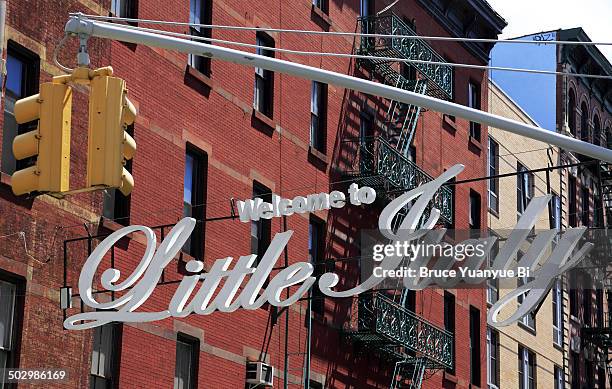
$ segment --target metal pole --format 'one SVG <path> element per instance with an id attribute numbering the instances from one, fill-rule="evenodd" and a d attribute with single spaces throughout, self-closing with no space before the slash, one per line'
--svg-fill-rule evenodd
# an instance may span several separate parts
<path id="1" fill-rule="evenodd" d="M 399 101 L 455 116 L 561 147 L 581 154 L 612 163 L 612 150 L 584 142 L 558 133 L 457 104 L 375 82 L 300 64 L 236 50 L 128 28 L 120 25 L 90 20 L 81 15 L 71 16 L 66 25 L 65 32 L 73 34 L 81 34 L 172 50 L 264 69 L 346 88 L 372 95 Z"/>
<path id="2" fill-rule="evenodd" d="M 2 88 L 2 98 L 4 94 L 4 81 L 6 70 L 6 62 L 4 59 L 4 48 L 5 32 L 6 10 L 6 0 L 0 0 L 0 88 Z"/>
<path id="3" fill-rule="evenodd" d="M 311 349 L 312 327 L 312 301 L 313 297 L 312 288 L 309 288 L 309 296 L 307 307 L 307 333 L 306 356 L 304 376 L 304 389 L 310 389 L 310 381 L 311 359 Z"/>

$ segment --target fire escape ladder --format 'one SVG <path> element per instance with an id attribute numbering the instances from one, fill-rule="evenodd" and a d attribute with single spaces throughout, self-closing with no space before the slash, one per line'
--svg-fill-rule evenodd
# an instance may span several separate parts
<path id="1" fill-rule="evenodd" d="M 600 165 L 601 189 L 602 199 L 604 211 L 605 224 L 608 228 L 612 226 L 612 164 L 605 163 L 601 162 Z"/>
<path id="2" fill-rule="evenodd" d="M 427 362 L 426 358 L 408 358 L 404 360 L 396 362 L 391 383 L 390 389 L 421 389 L 425 371 L 427 367 Z M 409 380 L 408 384 L 405 380 Z"/>

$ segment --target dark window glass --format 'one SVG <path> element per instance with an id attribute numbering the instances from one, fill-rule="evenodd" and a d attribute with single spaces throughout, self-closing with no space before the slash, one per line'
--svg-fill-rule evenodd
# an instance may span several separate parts
<path id="1" fill-rule="evenodd" d="M 570 175 L 568 181 L 568 191 L 569 213 L 569 223 L 570 227 L 577 227 L 577 212 L 576 183 L 576 178 Z"/>
<path id="2" fill-rule="evenodd" d="M 570 358 L 571 356 L 571 361 L 572 371 L 570 372 L 571 382 L 571 389 L 581 389 L 580 386 L 580 357 L 578 353 L 571 351 Z"/>
<path id="3" fill-rule="evenodd" d="M 311 215 L 309 225 L 309 237 L 308 241 L 309 259 L 314 268 L 313 276 L 317 278 L 317 283 L 319 277 L 326 272 L 324 255 L 325 251 L 325 222 Z M 311 288 L 311 301 L 312 311 L 318 314 L 324 314 L 325 301 L 324 296 L 319 288 Z"/>
<path id="4" fill-rule="evenodd" d="M 560 280 L 556 280 L 554 286 L 551 291 L 552 295 L 553 327 L 553 341 L 555 345 L 562 346 L 563 344 L 563 329 L 564 325 L 562 292 Z"/>
<path id="5" fill-rule="evenodd" d="M 488 176 L 495 176 L 499 174 L 499 145 L 489 136 L 488 159 Z M 489 209 L 495 212 L 499 212 L 499 178 L 493 178 L 488 180 L 488 203 Z"/>
<path id="6" fill-rule="evenodd" d="M 110 10 L 113 15 L 118 17 L 129 18 L 137 18 L 137 0 L 111 0 L 111 6 Z"/>
<path id="7" fill-rule="evenodd" d="M 212 0 L 190 0 L 190 17 L 189 22 L 192 24 L 212 24 Z M 211 58 L 199 56 L 193 54 L 189 54 L 188 60 L 188 64 L 202 73 L 207 76 L 210 76 L 211 70 Z M 211 29 L 205 27 L 194 25 L 189 26 L 189 34 L 198 38 L 211 38 Z M 195 40 L 209 44 L 211 44 L 210 40 L 196 39 Z"/>
<path id="8" fill-rule="evenodd" d="M 576 135 L 577 134 L 576 129 L 576 99 L 575 94 L 573 90 L 570 90 L 568 101 L 568 124 L 570 132 L 574 135 Z"/>
<path id="9" fill-rule="evenodd" d="M 257 265 L 265 253 L 271 241 L 271 219 L 260 218 L 258 221 L 251 221 L 251 253 L 257 255 L 256 263 Z M 263 202 L 272 203 L 272 194 L 270 189 L 258 182 L 253 182 L 253 198 L 260 198 Z"/>
<path id="10" fill-rule="evenodd" d="M 587 388 L 595 388 L 594 381 L 595 383 L 595 372 L 593 364 L 593 363 L 594 362 L 586 360 L 588 361 L 585 361 L 585 366 L 586 374 L 585 372 L 586 378 Z"/>
<path id="11" fill-rule="evenodd" d="M 454 344 L 456 344 L 455 339 L 455 296 L 451 293 L 445 290 L 444 295 L 444 328 L 453 335 L 453 349 L 455 350 Z M 447 368 L 446 371 L 452 374 L 455 374 L 455 352 L 453 351 L 453 354 L 452 368 Z"/>
<path id="12" fill-rule="evenodd" d="M 374 0 L 360 0 L 360 16 L 363 17 L 370 16 L 374 14 L 374 9 L 375 11 L 374 4 Z"/>
<path id="13" fill-rule="evenodd" d="M 535 389 L 536 385 L 536 371 L 535 356 L 533 352 L 523 346 L 519 345 L 518 352 L 519 385 L 519 389 Z"/>
<path id="14" fill-rule="evenodd" d="M 15 282 L 7 280 L 0 279 L 0 388 L 4 379 L 3 374 L 7 374 L 1 369 L 10 368 L 16 368 L 18 363 L 17 358 L 20 334 L 19 327 L 20 318 L 22 314 L 23 306 L 23 288 Z"/>
<path id="15" fill-rule="evenodd" d="M 499 376 L 500 367 L 499 352 L 499 336 L 498 332 L 488 327 L 487 332 L 487 370 L 488 382 L 489 388 L 494 387 L 499 388 L 500 383 Z"/>
<path id="16" fill-rule="evenodd" d="M 481 226 L 481 202 L 480 195 L 476 192 L 470 189 L 469 204 L 469 225 L 470 229 L 474 229 L 479 230 Z"/>
<path id="17" fill-rule="evenodd" d="M 582 225 L 585 226 L 590 226 L 590 215 L 589 210 L 590 212 L 589 195 L 589 190 L 587 187 L 583 187 L 581 193 L 581 201 L 582 213 L 581 217 Z"/>
<path id="18" fill-rule="evenodd" d="M 530 312 L 521 318 L 521 323 L 531 329 L 535 331 L 536 325 L 535 320 L 536 316 L 534 312 Z M 517 287 L 520 287 L 529 282 L 533 280 L 533 278 L 517 278 Z M 523 304 L 522 303 L 527 294 L 527 293 L 518 295 L 517 300 L 519 304 Z"/>
<path id="19" fill-rule="evenodd" d="M 563 370 L 560 366 L 555 366 L 554 369 L 554 389 L 565 389 L 564 382 L 564 377 Z"/>
<path id="20" fill-rule="evenodd" d="M 593 128 L 594 132 L 593 135 L 593 142 L 596 146 L 601 144 L 601 124 L 600 120 L 598 116 L 595 116 L 593 123 Z"/>
<path id="21" fill-rule="evenodd" d="M 476 386 L 480 386 L 481 378 L 481 364 L 480 357 L 481 353 L 480 346 L 480 312 L 477 308 L 470 306 L 469 320 L 470 336 L 470 382 Z"/>
<path id="22" fill-rule="evenodd" d="M 194 148 L 188 147 L 186 154 L 184 185 L 184 200 L 183 217 L 193 217 L 197 223 L 189 239 L 185 244 L 183 250 L 195 258 L 202 259 L 204 252 L 204 236 L 205 228 L 206 202 L 207 172 L 208 162 L 206 154 Z"/>
<path id="23" fill-rule="evenodd" d="M 256 67 L 255 72 L 254 99 L 253 105 L 256 110 L 272 119 L 273 113 L 274 74 L 274 73 L 268 70 Z M 259 31 L 256 36 L 256 46 L 257 44 L 256 54 L 274 58 L 274 51 L 265 49 L 264 47 L 275 48 L 274 40 L 268 35 Z"/>
<path id="24" fill-rule="evenodd" d="M 325 154 L 326 150 L 327 120 L 326 121 L 327 85 L 316 81 L 312 81 L 311 86 L 311 113 L 310 136 L 310 145 L 315 149 Z"/>
<path id="25" fill-rule="evenodd" d="M 473 82 L 468 83 L 468 107 L 480 110 L 481 109 L 480 92 L 480 86 Z M 470 137 L 480 142 L 481 138 L 481 124 L 474 122 L 470 122 Z"/>
<path id="26" fill-rule="evenodd" d="M 198 339 L 179 333 L 177 337 L 175 370 L 174 381 L 174 389 L 193 389 L 197 388 L 197 376 L 199 361 L 199 357 L 200 343 Z"/>
<path id="27" fill-rule="evenodd" d="M 90 389 L 107 389 L 117 387 L 117 383 L 120 355 L 120 347 L 121 324 L 110 323 L 102 326 L 96 327 L 94 329 L 92 350 L 90 384 Z"/>
<path id="28" fill-rule="evenodd" d="M 38 93 L 39 77 L 39 68 L 40 60 L 38 56 L 14 42 L 9 40 L 7 48 L 6 67 L 6 85 L 4 103 L 4 114 L 2 156 L 2 171 L 6 173 L 11 174 L 15 171 L 31 166 L 35 163 L 36 158 L 34 157 L 18 161 L 15 160 L 12 149 L 12 142 L 16 136 L 36 129 L 37 121 L 17 125 L 14 115 L 14 106 L 16 102 L 21 99 Z"/>
<path id="29" fill-rule="evenodd" d="M 329 11 L 328 4 L 328 0 L 312 0 L 312 4 L 316 7 L 320 9 L 322 11 L 327 14 Z"/>
<path id="30" fill-rule="evenodd" d="M 580 127 L 581 135 L 581 139 L 588 142 L 589 138 L 588 114 L 588 109 L 585 103 L 584 102 L 581 106 L 581 129 Z"/>
<path id="31" fill-rule="evenodd" d="M 534 174 L 528 171 L 526 167 L 519 163 L 517 165 L 517 172 L 520 174 L 517 174 L 517 217 L 520 217 L 527 207 L 534 195 L 534 190 L 535 186 L 534 181 Z"/>
<path id="32" fill-rule="evenodd" d="M 602 327 L 604 326 L 604 311 L 603 294 L 603 290 L 601 289 L 597 289 L 596 291 L 596 295 L 597 317 L 597 326 L 601 328 Z"/>
<path id="33" fill-rule="evenodd" d="M 587 327 L 592 327 L 592 310 L 591 308 L 593 303 L 592 300 L 592 289 L 586 289 L 586 287 L 583 291 L 583 325 Z"/>

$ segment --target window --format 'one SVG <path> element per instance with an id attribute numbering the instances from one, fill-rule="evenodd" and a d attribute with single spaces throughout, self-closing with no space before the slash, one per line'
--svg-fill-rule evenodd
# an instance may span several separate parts
<path id="1" fill-rule="evenodd" d="M 519 384 L 519 389 L 535 389 L 536 385 L 535 356 L 533 352 L 519 344 L 518 353 Z"/>
<path id="2" fill-rule="evenodd" d="M 9 40 L 7 49 L 6 66 L 4 116 L 2 166 L 2 171 L 9 174 L 34 164 L 35 158 L 16 161 L 12 151 L 12 142 L 17 135 L 36 129 L 36 122 L 18 125 L 15 120 L 14 115 L 14 106 L 16 101 L 34 94 L 38 93 L 39 75 L 39 57 L 33 53 Z"/>
<path id="3" fill-rule="evenodd" d="M 472 229 L 479 230 L 481 226 L 481 201 L 480 196 L 475 190 L 470 190 L 469 201 L 469 228 Z"/>
<path id="4" fill-rule="evenodd" d="M 487 303 L 492 305 L 498 301 L 499 295 L 499 280 L 491 277 L 487 279 Z M 499 239 L 497 239 L 494 244 L 487 258 L 488 265 L 490 269 L 493 264 L 495 257 L 499 251 Z"/>
<path id="5" fill-rule="evenodd" d="M 571 379 L 571 389 L 580 389 L 580 358 L 578 353 L 571 351 L 570 354 L 572 370 L 570 373 Z"/>
<path id="6" fill-rule="evenodd" d="M 255 72 L 254 101 L 253 105 L 256 110 L 272 119 L 273 113 L 274 72 L 256 67 Z M 256 46 L 257 44 L 256 54 L 274 58 L 274 52 L 261 47 L 274 47 L 274 40 L 268 35 L 259 31 L 256 36 Z"/>
<path id="7" fill-rule="evenodd" d="M 204 252 L 204 240 L 206 208 L 207 168 L 208 163 L 206 154 L 189 146 L 186 152 L 186 157 L 184 183 L 184 199 L 183 216 L 196 219 L 196 225 L 190 237 L 184 245 L 183 250 L 190 255 L 197 259 L 202 259 Z"/>
<path id="8" fill-rule="evenodd" d="M 480 386 L 481 380 L 481 373 L 480 366 L 481 368 L 480 353 L 481 353 L 480 346 L 480 312 L 477 308 L 470 306 L 469 318 L 470 338 L 470 381 L 473 385 Z"/>
<path id="9" fill-rule="evenodd" d="M 313 276 L 318 279 L 325 271 L 324 251 L 325 233 L 325 223 L 315 216 L 311 216 L 309 224 L 309 234 L 308 238 L 309 260 L 314 268 Z M 311 303 L 312 311 L 320 315 L 324 313 L 325 300 L 323 295 L 319 288 L 311 288 Z"/>
<path id="10" fill-rule="evenodd" d="M 520 174 L 517 174 L 517 216 L 520 217 L 527 207 L 534 195 L 534 177 L 533 173 L 527 171 L 526 167 L 519 163 L 517 165 L 517 172 Z"/>
<path id="11" fill-rule="evenodd" d="M 374 0 L 360 0 L 360 15 L 361 17 L 365 17 L 370 16 L 374 14 Z"/>
<path id="12" fill-rule="evenodd" d="M 189 23 L 194 24 L 212 24 L 212 0 L 190 0 L 190 8 Z M 211 58 L 199 56 L 193 54 L 189 54 L 188 59 L 188 64 L 206 76 L 210 76 L 211 70 Z M 211 29 L 195 25 L 191 25 L 189 28 L 189 34 L 192 36 L 202 38 L 211 38 Z M 210 45 L 211 41 L 202 41 Z"/>
<path id="13" fill-rule="evenodd" d="M 271 241 L 271 219 L 260 218 L 259 220 L 255 221 L 256 220 L 251 221 L 251 253 L 257 255 L 257 258 L 255 264 L 258 264 L 262 257 L 266 252 Z M 253 198 L 259 198 L 268 203 L 272 203 L 272 195 L 271 190 L 262 184 L 255 181 L 253 184 Z"/>
<path id="14" fill-rule="evenodd" d="M 599 118 L 600 117 L 596 115 L 594 118 L 593 124 L 594 132 L 593 138 L 593 142 L 596 146 L 601 144 L 601 123 Z"/>
<path id="15" fill-rule="evenodd" d="M 119 189 L 108 189 L 104 191 L 103 212 L 103 216 L 108 219 L 113 220 L 119 224 L 126 226 L 130 225 L 130 211 L 131 195 L 125 196 Z M 132 173 L 133 160 L 131 159 L 125 161 L 125 167 L 128 172 Z M 126 128 L 126 132 L 131 136 L 134 137 L 134 125 L 132 124 Z"/>
<path id="16" fill-rule="evenodd" d="M 110 10 L 113 16 L 127 18 L 137 18 L 137 0 L 111 0 L 111 8 Z"/>
<path id="17" fill-rule="evenodd" d="M 596 295 L 597 317 L 597 327 L 603 328 L 604 326 L 604 314 L 603 293 L 603 289 L 597 289 L 596 291 Z"/>
<path id="18" fill-rule="evenodd" d="M 594 388 L 595 374 L 593 363 L 592 361 L 586 360 L 585 363 L 585 368 L 586 372 L 585 375 L 587 385 L 585 386 L 588 388 Z"/>
<path id="19" fill-rule="evenodd" d="M 405 289 L 403 292 L 404 304 L 403 304 L 406 309 L 412 312 L 416 312 L 416 293 L 414 290 L 410 289 Z"/>
<path id="20" fill-rule="evenodd" d="M 554 366 L 554 389 L 565 389 L 564 380 L 564 375 L 563 370 L 562 368 L 558 366 Z M 605 388 L 605 386 L 602 387 Z"/>
<path id="21" fill-rule="evenodd" d="M 581 139 L 588 142 L 589 138 L 588 115 L 588 109 L 585 103 L 583 102 L 581 106 L 581 118 L 580 123 Z"/>
<path id="22" fill-rule="evenodd" d="M 530 329 L 535 331 L 535 312 L 532 311 L 522 317 L 520 323 L 529 328 Z M 522 278 L 517 278 L 517 287 L 520 287 L 533 280 L 532 276 L 528 278 L 524 277 Z M 523 301 L 527 294 L 527 291 L 517 297 L 518 304 L 522 304 Z"/>
<path id="23" fill-rule="evenodd" d="M 469 82 L 468 87 L 468 107 L 480 110 L 481 109 L 480 96 L 480 86 L 473 82 Z M 480 142 L 481 138 L 481 124 L 474 122 L 470 122 L 470 137 Z"/>
<path id="24" fill-rule="evenodd" d="M 444 295 L 444 329 L 452 334 L 453 344 L 453 350 L 457 349 L 454 347 L 455 341 L 455 296 L 451 293 L 445 290 Z M 452 368 L 447 368 L 446 371 L 452 374 L 455 374 L 455 358 L 456 352 L 453 352 Z"/>
<path id="25" fill-rule="evenodd" d="M 488 153 L 488 176 L 495 176 L 499 174 L 499 145 L 489 136 Z M 499 211 L 499 178 L 493 178 L 488 180 L 488 209 L 496 213 L 500 212 Z"/>
<path id="26" fill-rule="evenodd" d="M 571 315 L 577 318 L 578 316 L 578 294 L 577 296 L 578 281 L 577 276 L 575 272 L 570 272 L 569 295 L 570 311 L 570 315 Z"/>
<path id="27" fill-rule="evenodd" d="M 598 387 L 601 389 L 605 389 L 606 387 L 606 373 L 604 368 L 600 367 L 598 369 Z"/>
<path id="28" fill-rule="evenodd" d="M 561 203 L 560 198 L 557 194 L 553 193 L 553 196 L 551 202 L 551 229 L 561 230 Z"/>
<path id="29" fill-rule="evenodd" d="M 17 328 L 18 328 L 23 305 L 23 292 L 18 284 L 7 280 L 0 280 L 0 387 L 2 387 L 3 378 L 4 370 L 1 369 L 17 367 L 17 356 L 19 339 L 20 333 Z"/>
<path id="30" fill-rule="evenodd" d="M 105 389 L 117 386 L 116 380 L 120 357 L 119 351 L 121 328 L 120 324 L 110 323 L 94 328 L 94 336 L 92 348 L 92 356 L 90 386 L 91 389 Z"/>
<path id="31" fill-rule="evenodd" d="M 568 103 L 568 108 L 567 106 L 568 112 L 568 123 L 569 129 L 571 134 L 575 135 L 577 134 L 576 129 L 576 99 L 575 94 L 573 90 L 570 90 L 569 94 Z"/>
<path id="32" fill-rule="evenodd" d="M 498 389 L 500 384 L 499 375 L 500 368 L 499 351 L 499 336 L 498 332 L 490 328 L 487 328 L 487 366 L 488 388 L 491 389 Z"/>
<path id="33" fill-rule="evenodd" d="M 604 205 L 602 202 L 601 197 L 597 195 L 596 191 L 593 196 L 593 209 L 594 207 L 592 226 L 595 227 L 604 227 L 603 221 L 604 221 L 603 217 L 603 213 Z"/>
<path id="34" fill-rule="evenodd" d="M 177 337 L 176 352 L 176 359 L 174 381 L 174 389 L 195 389 L 197 386 L 197 377 L 199 361 L 199 356 L 200 344 L 199 339 L 179 333 Z"/>
<path id="35" fill-rule="evenodd" d="M 568 181 L 568 185 L 569 219 L 569 223 L 570 227 L 577 227 L 577 210 L 576 187 L 576 178 L 570 175 Z"/>
<path id="36" fill-rule="evenodd" d="M 564 326 L 563 319 L 563 313 L 561 281 L 557 279 L 552 289 L 552 300 L 553 322 L 553 343 L 561 347 L 563 346 L 563 332 Z"/>
<path id="37" fill-rule="evenodd" d="M 589 199 L 589 191 L 588 187 L 584 186 L 581 191 L 581 202 L 582 212 L 581 217 L 582 225 L 585 226 L 590 226 L 590 217 L 589 210 L 590 212 Z"/>
<path id="38" fill-rule="evenodd" d="M 371 154 L 368 153 L 372 146 L 374 133 L 373 116 L 369 113 L 362 111 L 360 115 L 359 142 L 359 155 L 358 153 L 360 173 L 365 174 L 370 174 L 372 168 L 373 170 L 373 160 Z"/>
<path id="39" fill-rule="evenodd" d="M 326 121 L 327 85 L 316 81 L 312 81 L 311 92 L 311 113 L 310 136 L 310 146 L 324 154 L 326 153 Z"/>
<path id="40" fill-rule="evenodd" d="M 328 0 L 312 0 L 312 4 L 323 12 L 327 14 L 329 11 L 328 4 Z"/>
<path id="41" fill-rule="evenodd" d="M 592 290 L 585 288 L 582 293 L 583 299 L 583 325 L 587 327 L 592 327 L 592 309 L 591 311 L 592 303 Z"/>

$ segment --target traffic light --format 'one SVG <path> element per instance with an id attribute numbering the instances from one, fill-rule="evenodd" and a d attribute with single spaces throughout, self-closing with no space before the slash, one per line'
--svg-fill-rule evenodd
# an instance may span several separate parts
<path id="1" fill-rule="evenodd" d="M 133 158 L 136 148 L 136 144 L 133 138 L 125 131 L 125 127 L 133 123 L 136 116 L 136 110 L 134 106 L 127 98 L 127 92 L 124 80 L 106 75 L 92 77 L 90 84 L 87 177 L 87 187 L 116 187 L 126 196 L 131 192 L 134 185 L 133 177 L 124 167 L 124 161 Z"/>
<path id="2" fill-rule="evenodd" d="M 17 123 L 21 124 L 33 121 L 38 119 L 38 125 L 36 130 L 16 136 L 13 142 L 13 152 L 16 159 L 20 160 L 37 156 L 35 165 L 17 171 L 12 175 L 11 184 L 14 194 L 19 195 L 36 191 L 43 192 L 63 192 L 69 190 L 70 146 L 71 112 L 72 104 L 72 88 L 66 84 L 49 82 L 41 84 L 39 94 L 22 99 L 16 102 L 14 108 L 14 115 Z"/>

